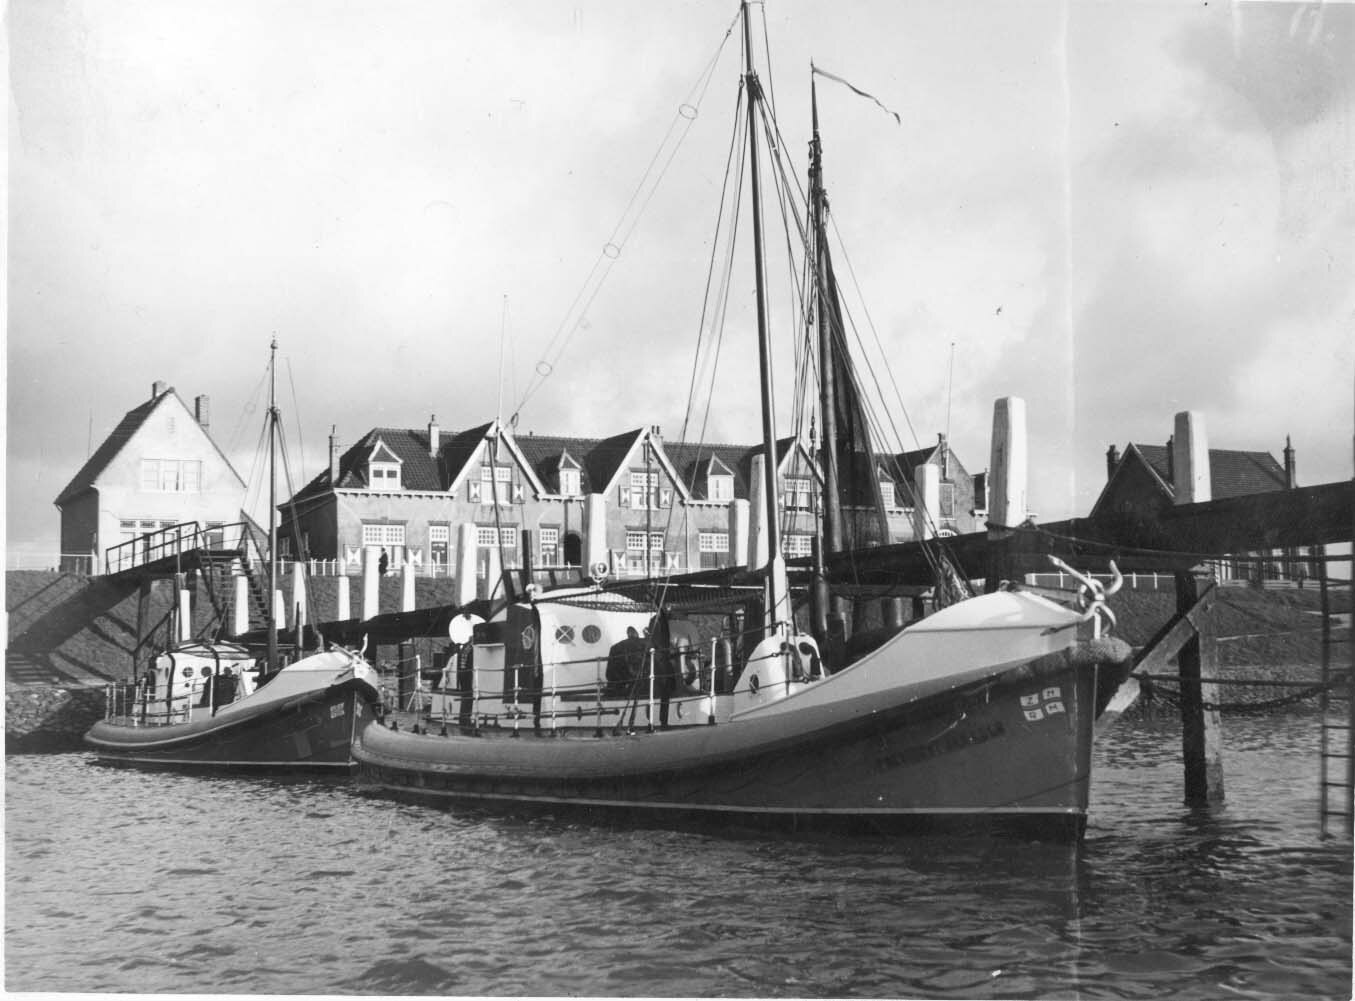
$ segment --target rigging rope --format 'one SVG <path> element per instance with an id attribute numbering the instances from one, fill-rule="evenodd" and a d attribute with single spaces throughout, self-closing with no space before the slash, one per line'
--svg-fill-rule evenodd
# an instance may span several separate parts
<path id="1" fill-rule="evenodd" d="M 679 106 L 663 138 L 584 282 L 547 345 L 526 388 L 514 408 L 514 414 L 520 412 L 553 371 L 569 342 L 586 321 L 587 312 L 621 253 L 696 119 L 719 60 L 738 20 L 737 14 L 730 24 L 703 72 L 687 95 L 689 99 Z M 655 167 L 671 145 L 656 176 Z"/>

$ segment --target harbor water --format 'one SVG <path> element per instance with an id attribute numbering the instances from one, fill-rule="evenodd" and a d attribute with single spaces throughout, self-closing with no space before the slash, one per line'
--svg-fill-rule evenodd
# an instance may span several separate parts
<path id="1" fill-rule="evenodd" d="M 100 768 L 84 754 L 10 757 L 6 763 L 5 988 L 10 991 L 102 992 L 986 998 L 1347 998 L 1351 996 L 1351 847 L 1319 838 L 1317 720 L 1307 714 L 1225 720 L 1226 808 L 1196 812 L 1181 805 L 1180 726 L 1169 721 L 1119 721 L 1098 746 L 1092 822 L 1081 847 L 984 838 L 782 839 L 740 831 L 683 832 L 595 825 L 549 816 L 513 817 L 471 809 L 445 811 L 363 797 L 347 781 L 183 776 Z"/>

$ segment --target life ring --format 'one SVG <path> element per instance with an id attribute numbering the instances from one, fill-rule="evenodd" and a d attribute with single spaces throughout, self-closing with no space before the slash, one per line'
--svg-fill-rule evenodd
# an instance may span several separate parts
<path id="1" fill-rule="evenodd" d="M 606 578 L 610 571 L 610 565 L 605 561 L 598 561 L 590 565 L 589 571 L 590 577 L 596 581 L 600 581 Z"/>

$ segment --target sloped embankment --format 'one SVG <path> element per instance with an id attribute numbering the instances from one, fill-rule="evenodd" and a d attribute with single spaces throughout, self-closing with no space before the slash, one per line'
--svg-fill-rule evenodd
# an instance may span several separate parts
<path id="1" fill-rule="evenodd" d="M 1259 709 L 1281 700 L 1293 700 L 1295 704 L 1313 704 L 1322 658 L 1322 626 L 1320 594 L 1316 587 L 1261 589 L 1229 586 L 1219 588 L 1214 608 L 1218 655 L 1217 676 L 1228 683 L 1220 687 L 1219 700 L 1225 709 Z M 1124 590 L 1108 601 L 1117 618 L 1117 634 L 1136 647 L 1142 646 L 1175 615 L 1175 591 L 1169 588 L 1161 591 Z M 1350 668 L 1349 630 L 1334 623 L 1335 643 L 1330 652 L 1335 669 Z M 1329 596 L 1333 615 L 1350 612 L 1350 590 L 1333 588 Z M 1177 687 L 1164 680 L 1146 690 L 1170 700 Z M 1249 680 L 1286 681 L 1294 683 L 1293 689 L 1244 684 Z"/>

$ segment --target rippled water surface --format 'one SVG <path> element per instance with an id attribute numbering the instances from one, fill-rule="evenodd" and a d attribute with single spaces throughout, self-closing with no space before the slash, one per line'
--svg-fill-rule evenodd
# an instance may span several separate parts
<path id="1" fill-rule="evenodd" d="M 9 758 L 6 763 L 5 988 L 14 991 L 408 994 L 493 994 L 1139 998 L 1343 998 L 1351 996 L 1351 852 L 1349 844 L 1318 839 L 1316 720 L 1300 716 L 1225 722 L 1227 809 L 1195 813 L 1181 806 L 1180 730 L 1168 723 L 1120 722 L 1098 750 L 1093 821 L 1082 848 L 986 839 L 780 840 L 751 835 L 605 828 L 545 817 L 518 819 L 470 810 L 451 813 L 363 798 L 345 782 L 207 778 L 98 769 L 81 754 Z"/>

